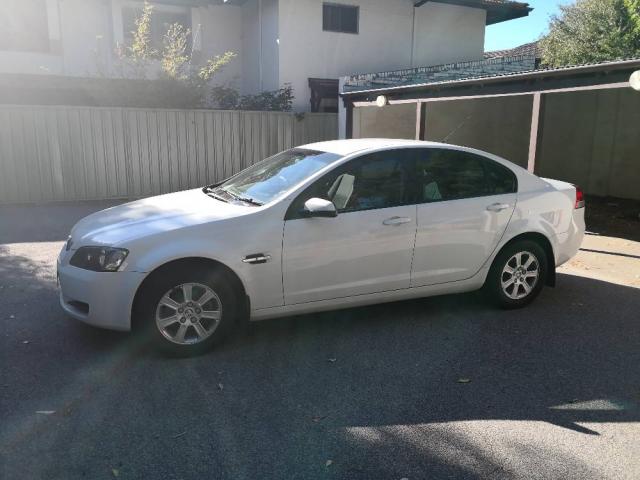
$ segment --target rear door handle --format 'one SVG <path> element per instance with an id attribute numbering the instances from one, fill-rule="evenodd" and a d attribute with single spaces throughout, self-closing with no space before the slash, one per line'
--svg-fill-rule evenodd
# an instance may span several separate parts
<path id="1" fill-rule="evenodd" d="M 413 220 L 412 219 L 407 217 L 401 217 L 395 216 L 397 217 L 392 217 L 387 219 L 383 221 L 383 225 L 390 226 L 398 226 L 404 224 L 409 223 Z"/>
<path id="2" fill-rule="evenodd" d="M 486 210 L 493 212 L 500 212 L 509 208 L 511 208 L 509 204 L 498 203 L 494 203 L 494 204 L 487 206 Z"/>

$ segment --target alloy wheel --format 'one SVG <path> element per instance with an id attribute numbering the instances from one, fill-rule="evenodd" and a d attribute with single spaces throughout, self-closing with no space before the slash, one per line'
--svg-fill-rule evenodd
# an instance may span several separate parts
<path id="1" fill-rule="evenodd" d="M 209 286 L 198 283 L 186 283 L 172 288 L 164 294 L 157 305 L 155 318 L 157 328 L 166 339 L 178 345 L 191 345 L 200 343 L 210 337 L 219 326 L 222 315 L 222 304 L 217 294 Z"/>
<path id="2" fill-rule="evenodd" d="M 527 297 L 534 289 L 539 279 L 540 273 L 540 266 L 537 257 L 529 251 L 524 251 L 515 254 L 508 260 L 503 269 L 501 276 L 501 286 L 503 291 L 506 296 L 513 300 L 520 300 Z"/>

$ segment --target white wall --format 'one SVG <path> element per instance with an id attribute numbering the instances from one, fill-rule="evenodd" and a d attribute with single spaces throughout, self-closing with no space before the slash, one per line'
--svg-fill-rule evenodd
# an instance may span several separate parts
<path id="1" fill-rule="evenodd" d="M 202 24 L 201 37 L 195 46 L 202 50 L 201 60 L 232 50 L 239 55 L 216 81 L 220 83 L 234 82 L 244 94 L 276 89 L 286 83 L 291 83 L 296 97 L 294 108 L 301 111 L 310 110 L 308 77 L 334 78 L 353 73 L 364 73 L 482 58 L 486 15 L 483 10 L 428 2 L 424 6 L 414 9 L 412 0 L 334 0 L 360 7 L 359 34 L 327 32 L 322 31 L 322 0 L 249 0 L 243 5 L 215 5 L 191 8 L 193 29 Z M 84 76 L 97 74 L 99 69 L 117 75 L 113 54 L 113 46 L 123 38 L 121 13 L 123 4 L 134 0 L 48 0 L 51 45 L 60 45 L 59 51 L 52 54 L 32 54 L 0 51 L 0 70 L 19 73 L 48 73 Z M 157 8 L 179 8 L 169 6 Z"/>
<path id="2" fill-rule="evenodd" d="M 123 5 L 141 5 L 141 1 L 127 0 L 47 0 L 47 11 L 52 52 L 45 53 L 0 51 L 0 73 L 36 73 L 77 76 L 91 76 L 99 74 L 119 76 L 120 72 L 114 52 L 117 43 L 122 44 L 124 37 L 122 18 Z M 234 51 L 238 56 L 223 71 L 217 79 L 219 83 L 239 82 L 242 75 L 242 10 L 241 6 L 215 5 L 200 7 L 188 7 L 157 4 L 156 8 L 173 9 L 190 8 L 194 33 L 201 24 L 199 39 L 195 44 L 199 59 L 203 61 L 228 51 Z M 158 62 L 151 62 L 148 74 L 151 78 L 159 69 Z"/>
<path id="3" fill-rule="evenodd" d="M 413 67 L 435 65 L 462 61 L 483 60 L 486 17 L 486 10 L 436 3 L 428 3 L 416 9 L 414 54 Z"/>
<path id="4" fill-rule="evenodd" d="M 242 20 L 243 36 L 243 56 L 242 60 L 243 68 L 242 92 L 246 94 L 253 94 L 265 90 L 274 90 L 280 87 L 279 76 L 279 49 L 278 42 L 279 20 L 279 0 L 249 0 L 243 6 Z"/>
<path id="5" fill-rule="evenodd" d="M 58 0 L 45 0 L 48 25 L 48 31 L 50 51 L 46 52 L 0 51 L 0 73 L 55 74 L 63 74 L 63 58 L 61 52 L 61 29 L 58 5 Z"/>
<path id="6" fill-rule="evenodd" d="M 60 22 L 61 26 L 62 52 L 64 64 L 64 74 L 75 76 L 88 76 L 95 75 L 102 67 L 106 68 L 106 73 L 110 72 L 113 32 L 111 17 L 111 9 L 108 3 L 98 0 L 65 0 L 59 2 Z"/>
<path id="7" fill-rule="evenodd" d="M 199 23 L 201 28 L 199 43 L 200 57 L 203 62 L 210 58 L 232 50 L 237 56 L 215 77 L 214 84 L 228 84 L 232 83 L 239 87 L 243 72 L 243 55 L 242 8 L 238 6 L 216 5 L 207 7 L 193 8 L 192 27 L 195 33 Z"/>
<path id="8" fill-rule="evenodd" d="M 322 0 L 280 0 L 280 82 L 293 84 L 296 96 L 295 109 L 308 111 L 310 92 L 308 86 L 308 77 L 334 78 L 353 73 L 364 73 L 399 69 L 417 66 L 481 59 L 483 52 L 485 21 L 484 10 L 430 3 L 416 9 L 412 0 L 339 0 L 342 4 L 358 5 L 360 9 L 359 34 L 324 32 L 322 28 Z M 414 18 L 416 23 L 414 57 L 412 62 L 412 46 Z"/>
<path id="9" fill-rule="evenodd" d="M 249 0 L 243 5 L 242 12 L 242 22 L 243 42 L 242 47 L 243 55 L 241 59 L 242 63 L 243 75 L 241 85 L 241 89 L 242 93 L 254 93 L 260 90 L 260 38 L 259 9 L 258 0 Z"/>
<path id="10" fill-rule="evenodd" d="M 280 88 L 279 79 L 279 0 L 262 0 L 262 27 L 261 31 L 262 37 L 261 49 L 262 55 L 262 90 L 275 90 Z"/>

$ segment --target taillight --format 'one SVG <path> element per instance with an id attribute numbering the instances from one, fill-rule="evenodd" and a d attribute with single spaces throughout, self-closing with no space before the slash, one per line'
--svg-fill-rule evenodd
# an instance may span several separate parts
<path id="1" fill-rule="evenodd" d="M 576 191 L 576 194 L 575 209 L 584 208 L 585 206 L 584 192 L 583 191 L 580 187 L 576 185 L 575 187 Z"/>

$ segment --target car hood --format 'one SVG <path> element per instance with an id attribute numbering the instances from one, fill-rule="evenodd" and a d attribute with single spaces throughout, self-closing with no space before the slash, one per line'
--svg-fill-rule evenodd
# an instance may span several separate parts
<path id="1" fill-rule="evenodd" d="M 211 198 L 200 189 L 186 191 L 147 198 L 100 211 L 82 219 L 72 229 L 73 248 L 86 245 L 118 245 L 131 240 L 155 234 L 221 220 L 246 214 L 255 211 L 255 207 L 227 203 Z"/>

